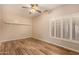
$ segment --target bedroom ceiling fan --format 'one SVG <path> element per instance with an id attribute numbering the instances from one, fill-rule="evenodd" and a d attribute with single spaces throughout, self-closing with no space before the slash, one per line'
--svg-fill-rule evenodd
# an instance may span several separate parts
<path id="1" fill-rule="evenodd" d="M 41 13 L 50 13 L 50 11 L 46 9 L 45 10 L 39 9 L 43 7 L 41 7 L 37 4 L 28 4 L 30 5 L 25 5 L 21 8 L 26 8 L 29 12 L 29 14 L 32 14 L 36 12 Z"/>
<path id="2" fill-rule="evenodd" d="M 39 7 L 38 4 L 30 4 L 30 6 L 24 6 L 21 8 L 25 8 L 29 9 L 29 14 L 36 13 L 34 12 L 42 13 L 42 12 Z"/>

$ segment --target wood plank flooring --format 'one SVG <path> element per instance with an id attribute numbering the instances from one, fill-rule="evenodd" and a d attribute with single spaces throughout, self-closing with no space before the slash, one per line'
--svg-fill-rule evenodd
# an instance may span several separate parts
<path id="1" fill-rule="evenodd" d="M 12 41 L 2 42 L 0 46 L 0 55 L 78 55 L 79 53 L 78 53 L 68 50 L 58 47 L 54 45 L 49 44 L 45 42 L 31 38 L 29 38 L 27 39 L 14 40 Z"/>

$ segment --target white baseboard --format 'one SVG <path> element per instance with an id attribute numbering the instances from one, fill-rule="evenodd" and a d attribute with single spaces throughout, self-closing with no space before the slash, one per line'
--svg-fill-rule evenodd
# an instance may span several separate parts
<path id="1" fill-rule="evenodd" d="M 63 48 L 70 50 L 77 52 L 79 52 L 79 50 L 74 49 L 70 47 L 65 46 L 57 44 L 58 43 L 47 41 L 47 40 L 35 37 L 32 38 L 34 38 L 45 42 L 56 45 Z"/>
<path id="2" fill-rule="evenodd" d="M 14 39 L 12 39 L 10 40 L 11 39 L 5 40 L 0 41 L 0 43 L 3 42 L 15 40 L 18 40 L 27 38 L 31 38 L 31 36 L 27 37 L 25 37 Z"/>

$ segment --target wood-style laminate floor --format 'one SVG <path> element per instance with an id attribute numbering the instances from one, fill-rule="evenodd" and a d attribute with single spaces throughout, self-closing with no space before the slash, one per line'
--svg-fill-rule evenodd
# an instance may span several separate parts
<path id="1" fill-rule="evenodd" d="M 27 39 L 14 40 L 12 41 L 2 42 L 0 46 L 0 55 L 78 55 L 79 53 L 74 52 L 69 50 L 64 49 L 51 44 L 49 44 L 45 42 L 31 38 L 29 38 Z"/>

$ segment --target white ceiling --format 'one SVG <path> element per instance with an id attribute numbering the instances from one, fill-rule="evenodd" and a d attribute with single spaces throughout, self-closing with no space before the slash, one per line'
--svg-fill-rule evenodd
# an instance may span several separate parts
<path id="1" fill-rule="evenodd" d="M 60 5 L 61 4 L 39 4 L 39 8 L 40 7 L 48 9 L 52 9 Z"/>
<path id="2" fill-rule="evenodd" d="M 39 8 L 43 11 L 45 10 L 49 10 L 49 11 L 54 9 L 55 8 L 56 8 L 62 5 L 63 4 L 38 4 Z M 41 14 L 37 12 L 32 14 L 27 13 L 27 15 L 29 15 L 31 17 L 40 16 Z M 24 6 L 31 7 L 29 6 L 31 5 L 27 4 Z M 28 10 L 27 11 L 28 13 Z"/>
<path id="3" fill-rule="evenodd" d="M 10 5 L 9 4 L 5 4 L 3 6 L 5 11 L 5 8 L 9 10 L 10 9 L 14 10 L 15 13 L 17 14 L 18 13 L 18 14 L 22 14 L 25 15 L 25 17 L 31 18 L 42 15 L 43 13 L 38 13 L 38 12 L 36 12 L 32 14 L 29 14 L 28 8 L 22 8 L 23 6 L 30 7 L 30 4 L 20 4 L 19 6 L 18 4 L 10 4 Z M 50 13 L 54 8 L 58 8 L 60 6 L 64 4 L 38 4 L 39 8 L 41 11 L 48 10 Z M 18 12 L 16 13 L 15 10 Z M 20 10 L 19 12 L 18 10 Z M 17 9 L 17 10 L 16 9 Z M 21 12 L 22 11 L 22 12 Z"/>
<path id="4" fill-rule="evenodd" d="M 27 18 L 28 19 L 38 17 L 36 16 L 40 17 L 38 16 L 42 15 L 42 13 L 38 13 L 38 12 L 33 14 L 29 14 L 27 9 L 25 8 L 26 9 L 22 8 L 23 4 L 2 4 L 4 5 L 0 5 L 1 6 L 3 7 L 1 7 L 3 12 L 3 16 L 4 22 L 20 22 L 18 20 L 24 19 L 23 23 L 26 19 Z M 57 8 L 63 4 L 39 4 L 39 8 L 42 10 L 50 10 L 48 11 L 55 9 L 53 8 Z M 28 5 L 26 4 L 26 6 L 30 6 Z M 17 19 L 17 20 L 16 21 L 16 19 Z M 29 21 L 30 21 L 30 20 L 29 19 Z"/>

